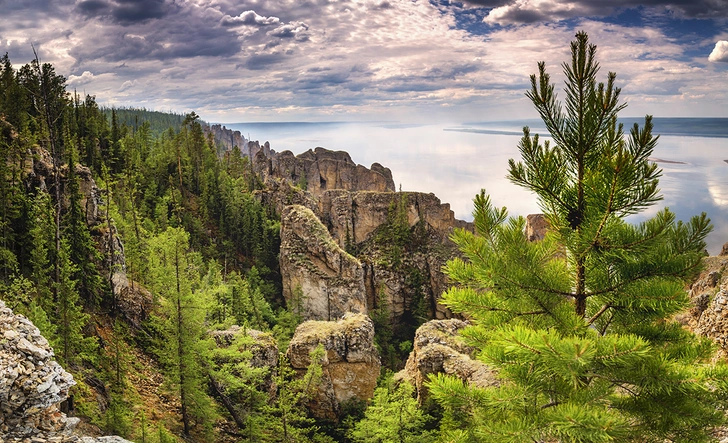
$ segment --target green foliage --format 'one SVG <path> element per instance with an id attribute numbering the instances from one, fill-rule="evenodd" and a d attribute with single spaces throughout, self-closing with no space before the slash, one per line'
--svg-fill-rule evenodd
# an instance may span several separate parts
<path id="1" fill-rule="evenodd" d="M 100 274 L 98 265 L 101 261 L 101 256 L 92 239 L 88 228 L 86 210 L 82 205 L 83 196 L 80 191 L 79 180 L 76 169 L 77 150 L 71 145 L 68 149 L 68 168 L 66 180 L 66 185 L 69 203 L 68 208 L 63 218 L 64 228 L 63 236 L 69 247 L 69 257 L 75 267 L 73 277 L 78 283 L 77 289 L 86 303 L 91 306 L 98 306 L 103 296 L 108 294 L 109 290 Z"/>
<path id="2" fill-rule="evenodd" d="M 359 443 L 423 443 L 436 441 L 435 433 L 426 430 L 426 426 L 432 418 L 424 413 L 418 406 L 412 385 L 406 382 L 395 385 L 390 379 L 387 386 L 380 387 L 375 390 L 374 397 L 366 410 L 364 418 L 356 424 L 350 434 L 351 441 Z"/>
<path id="3" fill-rule="evenodd" d="M 184 435 L 190 436 L 193 430 L 209 440 L 212 436 L 215 411 L 205 389 L 205 369 L 208 365 L 209 351 L 212 345 L 205 326 L 205 314 L 209 305 L 208 294 L 203 288 L 201 278 L 202 264 L 199 256 L 189 251 L 189 236 L 182 228 L 170 228 L 150 240 L 149 245 L 153 275 L 153 289 L 160 299 L 163 314 L 159 318 L 159 329 L 162 334 L 157 350 L 158 355 L 166 370 L 165 381 L 169 387 L 180 399 L 183 430 Z"/>
<path id="4" fill-rule="evenodd" d="M 507 218 L 506 208 L 496 209 L 483 191 L 475 200 L 475 234 L 460 230 L 452 237 L 467 259 L 449 261 L 445 271 L 457 285 L 446 292 L 445 304 L 474 321 L 463 333 L 467 340 L 481 350 L 479 357 L 497 369 L 502 383 L 491 389 L 475 389 L 449 377 L 435 377 L 429 385 L 432 393 L 446 409 L 442 427 L 452 440 L 497 442 L 708 441 L 712 427 L 724 422 L 723 385 L 714 378 L 726 368 L 711 366 L 712 346 L 682 329 L 671 317 L 688 307 L 685 283 L 699 270 L 705 247 L 704 239 L 711 228 L 705 214 L 692 218 L 688 223 L 676 222 L 672 213 L 665 209 L 639 225 L 626 224 L 624 216 L 639 212 L 659 200 L 657 183 L 660 172 L 649 159 L 656 142 L 649 115 L 642 130 L 635 126 L 626 140 L 615 118 L 624 105 L 618 102 L 620 90 L 614 87 L 615 74 L 609 73 L 607 84 L 597 83 L 596 47 L 588 44 L 586 33 L 579 33 L 572 45 L 572 63 L 563 65 L 567 80 L 565 110 L 557 99 L 543 63 L 539 63 L 539 75 L 531 77 L 532 88 L 528 95 L 550 131 L 554 143 L 540 144 L 538 136 L 531 137 L 527 127 L 519 146 L 523 161 L 509 160 L 510 180 L 536 193 L 551 227 L 543 242 L 531 243 L 524 237 L 524 218 Z"/>
<path id="5" fill-rule="evenodd" d="M 69 368 L 77 367 L 83 361 L 91 361 L 95 360 L 97 344 L 94 337 L 86 336 L 83 331 L 89 321 L 90 316 L 82 311 L 82 303 L 73 276 L 77 269 L 70 259 L 69 244 L 62 239 L 58 258 L 60 265 L 60 279 L 56 286 L 56 298 L 52 319 L 55 326 L 58 345 L 56 349 L 56 356 L 61 364 Z"/>
<path id="6" fill-rule="evenodd" d="M 111 339 L 104 350 L 102 360 L 107 385 L 109 393 L 109 403 L 104 415 L 104 424 L 105 432 L 110 435 L 118 435 L 128 439 L 132 433 L 133 415 L 129 385 L 128 374 L 131 369 L 131 352 L 127 343 L 128 333 L 127 329 L 123 323 L 117 320 L 113 325 Z"/>
<path id="7" fill-rule="evenodd" d="M 277 389 L 277 396 L 270 405 L 265 408 L 267 428 L 262 434 L 255 437 L 262 442 L 281 442 L 285 443 L 317 441 L 316 434 L 317 429 L 313 420 L 307 417 L 306 403 L 314 397 L 318 389 L 322 374 L 322 363 L 325 353 L 324 346 L 320 345 L 310 353 L 311 363 L 302 378 L 296 378 L 295 373 L 290 367 L 286 358 L 281 356 L 275 382 Z"/>

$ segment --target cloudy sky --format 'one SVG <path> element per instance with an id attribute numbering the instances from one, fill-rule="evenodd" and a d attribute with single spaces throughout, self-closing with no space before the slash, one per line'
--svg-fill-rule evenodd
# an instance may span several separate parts
<path id="1" fill-rule="evenodd" d="M 728 0 L 471 0 L 464 2 L 433 0 L 0 0 L 0 53 L 8 52 L 16 67 L 31 60 L 33 43 L 43 62 L 52 62 L 74 90 L 95 95 L 99 103 L 184 112 L 194 110 L 209 122 L 375 120 L 463 122 L 477 120 L 536 117 L 523 95 L 538 60 L 544 60 L 555 78 L 561 79 L 559 64 L 568 57 L 568 44 L 577 30 L 588 30 L 591 40 L 598 45 L 603 76 L 614 70 L 629 106 L 623 115 L 690 116 L 728 116 Z"/>

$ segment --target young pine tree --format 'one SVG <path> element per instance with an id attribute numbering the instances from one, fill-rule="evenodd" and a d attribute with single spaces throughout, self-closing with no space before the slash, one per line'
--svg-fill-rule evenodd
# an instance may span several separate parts
<path id="1" fill-rule="evenodd" d="M 642 129 L 635 125 L 626 137 L 616 115 L 625 105 L 619 102 L 620 89 L 614 86 L 615 74 L 609 72 L 606 84 L 597 82 L 596 48 L 581 31 L 571 45 L 572 61 L 563 65 L 566 78 L 565 103 L 558 101 L 544 63 L 539 63 L 539 74 L 531 77 L 532 88 L 527 94 L 541 116 L 554 142 L 542 143 L 525 128 L 519 147 L 523 161 L 509 161 L 509 179 L 535 193 L 551 227 L 544 241 L 531 243 L 525 238 L 523 217 L 507 219 L 506 208 L 496 209 L 483 191 L 475 200 L 475 234 L 460 230 L 452 237 L 468 260 L 449 261 L 445 271 L 457 284 L 443 296 L 448 306 L 473 320 L 464 336 L 481 350 L 481 358 L 499 370 L 501 386 L 483 390 L 467 388 L 462 382 L 440 376 L 431 383 L 432 394 L 444 405 L 451 436 L 467 441 L 508 442 L 696 442 L 709 440 L 710 427 L 723 421 L 721 373 L 726 371 L 710 366 L 711 346 L 680 327 L 672 317 L 689 306 L 684 285 L 699 269 L 705 248 L 704 239 L 711 227 L 705 213 L 683 224 L 666 208 L 638 226 L 625 222 L 624 217 L 641 211 L 659 201 L 658 181 L 661 171 L 649 159 L 657 142 L 649 115 Z"/>

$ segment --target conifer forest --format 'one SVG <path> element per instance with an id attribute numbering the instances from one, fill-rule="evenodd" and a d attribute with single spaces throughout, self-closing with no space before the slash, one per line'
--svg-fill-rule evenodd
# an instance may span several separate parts
<path id="1" fill-rule="evenodd" d="M 75 380 L 60 408 L 67 416 L 81 418 L 77 432 L 87 435 L 115 435 L 136 443 L 199 442 L 572 442 L 717 442 L 725 432 L 728 401 L 728 371 L 713 339 L 695 334 L 683 319 L 696 308 L 687 291 L 702 271 L 711 222 L 704 212 L 682 222 L 666 208 L 635 225 L 624 218 L 648 210 L 661 199 L 659 166 L 649 159 L 658 142 L 650 115 L 641 124 L 626 128 L 616 120 L 624 107 L 617 74 L 600 70 L 597 47 L 580 31 L 562 67 L 566 86 L 555 85 L 544 63 L 535 64 L 526 96 L 547 127 L 549 138 L 524 130 L 518 148 L 521 156 L 501 165 L 511 184 L 534 193 L 548 228 L 541 240 L 528 239 L 526 217 L 512 216 L 484 191 L 474 197 L 474 221 L 452 229 L 446 242 L 455 252 L 442 268 L 449 289 L 428 298 L 429 278 L 411 261 L 434 232 L 423 221 L 408 223 L 410 194 L 392 189 L 383 224 L 366 244 L 346 225 L 337 269 L 377 269 L 403 276 L 402 309 L 396 308 L 396 291 L 372 284 L 357 313 L 335 314 L 337 293 L 326 285 L 328 321 L 313 322 L 310 286 L 289 284 L 282 274 L 283 259 L 314 268 L 315 260 L 282 244 L 281 225 L 309 217 L 307 189 L 324 185 L 302 175 L 286 183 L 263 174 L 247 146 L 225 146 L 198 115 L 99 105 L 94 95 L 71 90 L 53 66 L 35 59 L 22 66 L 5 54 L 0 65 L 0 298 L 15 313 L 28 317 L 53 349 L 57 361 Z M 370 386 L 334 379 L 347 376 L 339 361 L 375 372 Z M 447 339 L 457 343 L 459 363 L 450 363 L 447 350 L 425 361 L 425 344 L 444 346 Z M 326 245 L 327 224 L 315 221 L 302 242 Z M 346 335 L 371 330 L 371 350 Z M 349 384 L 353 394 L 344 400 L 336 383 Z M 317 339 L 301 353 L 304 332 Z M 374 247 L 376 260 L 361 258 Z M 332 384 L 336 398 L 322 394 Z"/>

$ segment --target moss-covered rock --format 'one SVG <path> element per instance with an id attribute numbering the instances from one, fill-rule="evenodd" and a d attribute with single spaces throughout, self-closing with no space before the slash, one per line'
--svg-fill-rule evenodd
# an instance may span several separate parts
<path id="1" fill-rule="evenodd" d="M 310 354 L 320 343 L 326 352 L 322 362 L 322 379 L 318 393 L 309 406 L 313 416 L 328 419 L 337 419 L 340 411 L 341 405 L 353 399 L 366 400 L 372 397 L 381 368 L 379 355 L 374 345 L 374 326 L 370 318 L 363 314 L 347 313 L 339 321 L 307 321 L 298 326 L 287 351 L 287 357 L 292 367 L 302 373 L 307 369 L 311 362 Z"/>

